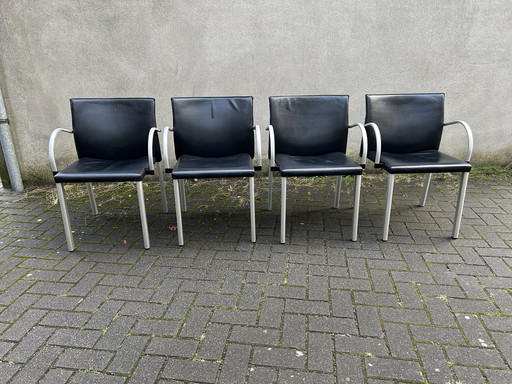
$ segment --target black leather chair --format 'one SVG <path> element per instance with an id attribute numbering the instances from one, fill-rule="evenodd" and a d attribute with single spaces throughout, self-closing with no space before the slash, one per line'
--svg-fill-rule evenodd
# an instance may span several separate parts
<path id="1" fill-rule="evenodd" d="M 332 96 L 303 96 L 269 97 L 270 109 L 269 143 L 270 147 L 269 195 L 268 210 L 272 210 L 272 171 L 279 171 L 281 178 L 281 229 L 280 242 L 285 244 L 286 226 L 286 181 L 288 177 L 331 176 L 337 176 L 334 207 L 338 208 L 341 188 L 342 176 L 348 175 L 355 176 L 354 203 L 352 240 L 357 241 L 361 177 L 366 160 L 366 133 L 362 124 L 348 125 L 348 95 L 334 95 Z M 348 134 L 349 128 L 359 126 L 361 131 L 363 147 L 359 164 L 349 158 L 346 154 Z"/>
<path id="2" fill-rule="evenodd" d="M 214 178 L 226 178 L 245 177 L 249 178 L 251 236 L 252 243 L 256 240 L 254 182 L 255 170 L 261 169 L 261 150 L 259 126 L 253 124 L 253 97 L 192 97 L 190 98 L 172 98 L 173 127 L 164 129 L 163 141 L 164 151 L 164 162 L 167 173 L 172 172 L 176 209 L 178 241 L 180 246 L 184 244 L 182 220 L 181 213 L 186 210 L 186 201 L 184 183 L 185 179 Z M 172 170 L 169 163 L 168 142 L 168 132 L 173 132 L 175 156 L 177 161 Z M 253 166 L 253 159 L 256 153 L 257 159 L 257 166 Z"/>
<path id="3" fill-rule="evenodd" d="M 155 119 L 155 100 L 151 98 L 75 98 L 70 100 L 73 130 L 55 129 L 50 137 L 49 150 L 51 167 L 57 187 L 68 250 L 73 251 L 75 247 L 72 233 L 63 183 L 86 183 L 93 215 L 98 212 L 91 182 L 136 182 L 139 206 L 142 227 L 144 247 L 148 250 L 150 243 L 144 201 L 142 181 L 146 174 L 153 174 L 155 165 L 159 177 L 164 211 L 168 212 L 162 169 L 158 163 L 162 160 Z M 61 170 L 57 168 L 54 151 L 56 138 L 60 132 L 72 133 L 79 160 Z"/>
<path id="4" fill-rule="evenodd" d="M 381 168 L 388 172 L 387 197 L 384 221 L 383 240 L 388 241 L 389 225 L 395 174 L 403 174 L 420 173 L 425 174 L 423 192 L 420 202 L 420 206 L 424 206 L 426 201 L 432 173 L 456 172 L 461 173 L 461 178 L 452 235 L 454 239 L 458 238 L 469 173 L 471 169 L 470 160 L 473 147 L 473 138 L 471 130 L 468 124 L 459 120 L 444 124 L 444 94 L 440 93 L 426 94 L 366 95 L 366 123 L 373 123 L 373 127 L 378 126 L 378 130 L 368 130 L 369 151 L 368 156 L 375 164 L 375 168 Z M 459 124 L 464 127 L 467 135 L 467 149 L 465 158 L 460 160 L 439 151 L 444 126 Z"/>

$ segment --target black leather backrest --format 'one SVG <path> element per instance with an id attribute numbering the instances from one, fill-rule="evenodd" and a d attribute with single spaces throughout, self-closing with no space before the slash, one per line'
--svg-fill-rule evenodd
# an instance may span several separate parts
<path id="1" fill-rule="evenodd" d="M 193 97 L 191 98 L 171 98 L 173 117 L 174 137 L 175 149 L 177 158 L 184 154 L 208 157 L 215 157 L 228 156 L 243 153 L 247 153 L 254 157 L 253 106 L 253 97 Z"/>
<path id="2" fill-rule="evenodd" d="M 332 152 L 346 152 L 348 128 L 348 95 L 334 95 L 332 96 L 295 96 L 269 97 L 270 109 L 270 123 L 274 128 L 276 147 L 276 153 L 284 153 L 292 155 L 317 155 Z"/>
<path id="3" fill-rule="evenodd" d="M 436 94 L 407 94 L 385 95 L 366 95 L 366 114 L 365 123 L 372 122 L 377 124 L 381 133 L 383 152 L 400 153 L 414 152 L 424 150 L 439 149 L 443 127 L 444 115 L 444 94 L 438 93 Z M 369 143 L 369 151 L 374 150 L 375 142 L 373 130 L 367 128 Z"/>
<path id="4" fill-rule="evenodd" d="M 79 157 L 88 157 L 115 160 L 124 160 L 147 156 L 147 149 L 148 135 L 151 128 L 156 126 L 155 111 L 155 100 L 151 98 L 72 98 L 70 102 L 75 143 L 77 151 Z M 155 160 L 160 161 L 161 157 L 160 148 L 156 133 L 153 148 Z"/>

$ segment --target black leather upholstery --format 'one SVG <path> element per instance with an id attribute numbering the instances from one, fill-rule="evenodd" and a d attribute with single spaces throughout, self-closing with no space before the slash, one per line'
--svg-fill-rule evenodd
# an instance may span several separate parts
<path id="1" fill-rule="evenodd" d="M 107 182 L 134 181 L 141 181 L 147 172 L 144 170 L 148 168 L 148 156 L 125 160 L 111 160 L 88 158 L 82 158 L 57 173 L 54 178 L 57 183 Z"/>
<path id="2" fill-rule="evenodd" d="M 365 123 L 373 122 L 378 125 L 382 138 L 382 151 L 393 153 L 406 153 L 426 150 L 439 149 L 443 127 L 444 115 L 444 94 L 399 94 L 397 95 L 366 95 L 366 116 Z M 373 130 L 367 129 L 369 151 L 375 151 L 375 142 Z"/>
<path id="3" fill-rule="evenodd" d="M 302 176 L 316 176 L 339 175 L 361 175 L 363 170 L 362 167 L 349 158 L 343 152 L 332 152 L 327 154 L 304 156 L 300 156 L 284 154 L 276 154 L 276 161 L 281 175 L 285 177 Z"/>
<path id="4" fill-rule="evenodd" d="M 70 100 L 75 144 L 79 160 L 55 174 L 54 179 L 58 183 L 105 182 L 128 181 L 141 181 L 144 177 L 149 166 L 147 148 L 149 130 L 156 125 L 155 116 L 155 101 L 151 98 L 119 98 L 97 99 L 74 99 Z M 157 135 L 155 135 L 153 144 L 154 158 L 156 162 L 161 160 L 160 148 Z"/>
<path id="5" fill-rule="evenodd" d="M 372 122 L 377 124 L 381 135 L 382 149 L 380 164 L 375 165 L 391 173 L 428 173 L 451 172 L 468 172 L 471 168 L 471 164 L 442 153 L 438 151 L 443 130 L 444 112 L 444 94 L 439 93 L 435 94 L 409 94 L 387 95 L 366 95 L 366 123 Z M 375 136 L 372 129 L 367 128 L 369 148 L 368 158 L 375 162 Z"/>
<path id="6" fill-rule="evenodd" d="M 391 173 L 397 174 L 414 173 L 432 173 L 455 172 L 469 172 L 471 169 L 471 165 L 464 161 L 460 160 L 436 150 L 428 150 L 404 154 L 400 154 L 384 152 L 381 155 L 381 162 L 380 167 Z M 369 157 L 374 159 L 374 153 L 370 153 Z"/>
<path id="7" fill-rule="evenodd" d="M 275 152 L 293 155 L 318 155 L 333 152 L 346 152 L 348 129 L 348 96 L 291 96 L 289 97 L 270 97 L 270 123 L 274 128 L 276 147 Z"/>
<path id="8" fill-rule="evenodd" d="M 201 157 L 189 155 L 182 155 L 178 160 L 172 172 L 172 176 L 177 179 L 196 178 L 211 178 L 234 177 L 254 177 L 255 171 L 250 154 L 238 154 L 236 155 L 221 157 Z"/>
<path id="9" fill-rule="evenodd" d="M 274 128 L 275 142 L 276 164 L 282 176 L 353 175 L 362 173 L 362 167 L 345 155 L 348 133 L 348 96 L 342 95 L 300 96 L 270 97 L 270 123 Z"/>
<path id="10" fill-rule="evenodd" d="M 176 165 L 172 171 L 172 177 L 176 179 L 193 178 L 250 177 L 255 175 L 252 159 L 254 155 L 253 106 L 253 97 L 206 97 L 204 98 L 172 98 L 175 149 L 177 160 Z"/>
<path id="11" fill-rule="evenodd" d="M 110 98 L 104 99 L 82 98 L 70 99 L 73 129 L 76 147 L 79 158 L 85 157 L 103 159 L 117 160 L 134 159 L 140 157 L 147 156 L 147 147 L 148 133 L 151 128 L 156 126 L 155 111 L 155 100 L 151 98 Z M 155 135 L 153 148 L 154 156 L 157 162 L 161 160 L 160 148 L 157 135 Z"/>
<path id="12" fill-rule="evenodd" d="M 230 156 L 242 153 L 250 154 L 251 158 L 254 157 L 253 106 L 253 97 L 209 97 L 201 98 L 195 97 L 193 98 L 172 98 L 173 121 L 175 149 L 177 158 L 184 154 L 203 157 L 215 157 Z"/>

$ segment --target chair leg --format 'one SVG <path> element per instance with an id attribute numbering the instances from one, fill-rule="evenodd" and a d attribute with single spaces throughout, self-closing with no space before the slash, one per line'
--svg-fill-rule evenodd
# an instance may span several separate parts
<path id="1" fill-rule="evenodd" d="M 281 230 L 280 241 L 283 245 L 285 243 L 286 227 L 286 177 L 281 177 Z"/>
<path id="2" fill-rule="evenodd" d="M 156 165 L 159 180 L 162 202 L 162 206 L 164 213 L 168 213 L 169 212 L 167 199 L 165 186 L 165 182 L 164 177 L 163 168 L 159 162 Z"/>
<path id="3" fill-rule="evenodd" d="M 181 202 L 182 212 L 187 212 L 188 208 L 187 206 L 187 202 L 185 188 L 185 180 L 183 179 L 179 179 L 179 186 L 180 196 Z"/>
<path id="4" fill-rule="evenodd" d="M 389 174 L 388 176 L 387 189 L 387 198 L 386 203 L 384 220 L 383 235 L 383 241 L 387 241 L 388 239 L 388 235 L 390 219 L 390 215 L 391 211 L 392 201 L 394 182 L 394 174 Z"/>
<path id="5" fill-rule="evenodd" d="M 57 189 L 57 193 L 60 206 L 63 223 L 66 240 L 68 249 L 71 253 L 75 248 L 72 231 L 71 229 L 68 209 L 65 194 L 64 188 L 62 183 L 57 183 L 56 185 Z"/>
<path id="6" fill-rule="evenodd" d="M 180 189 L 179 180 L 173 179 L 173 184 L 175 199 L 175 207 L 177 223 L 178 240 L 178 244 L 181 246 L 185 245 L 184 244 L 183 233 L 181 210 L 180 197 Z"/>
<path id="7" fill-rule="evenodd" d="M 150 246 L 149 233 L 148 229 L 146 213 L 144 198 L 144 194 L 142 181 L 136 182 L 138 198 L 139 207 L 143 237 L 144 248 L 149 250 Z"/>
<path id="8" fill-rule="evenodd" d="M 423 187 L 423 191 L 419 206 L 423 207 L 424 206 L 425 206 L 428 193 L 432 175 L 432 173 L 427 173 L 429 174 L 425 174 L 424 179 Z"/>
<path id="9" fill-rule="evenodd" d="M 99 214 L 98 213 L 98 210 L 94 194 L 93 190 L 92 183 L 86 183 L 88 193 L 89 197 L 90 204 L 92 213 L 95 215 Z"/>
<path id="10" fill-rule="evenodd" d="M 272 205 L 273 187 L 273 175 L 272 170 L 269 170 L 268 181 L 268 205 L 267 210 L 271 211 L 272 209 Z"/>
<path id="11" fill-rule="evenodd" d="M 256 242 L 256 231 L 255 210 L 255 202 L 254 181 L 254 177 L 250 177 L 249 179 L 249 183 L 250 205 L 250 209 L 251 231 L 251 242 Z"/>
<path id="12" fill-rule="evenodd" d="M 361 175 L 357 175 L 355 180 L 354 195 L 353 220 L 352 241 L 357 241 L 359 215 L 360 197 L 361 181 L 362 177 Z"/>
<path id="13" fill-rule="evenodd" d="M 335 197 L 334 200 L 334 208 L 337 209 L 339 208 L 340 202 L 340 196 L 343 178 L 341 175 L 336 177 Z"/>
<path id="14" fill-rule="evenodd" d="M 461 221 L 466 192 L 469 174 L 469 172 L 464 172 L 466 173 L 462 173 L 461 178 L 458 196 L 458 198 L 454 223 L 452 234 L 452 238 L 455 239 L 459 238 L 459 233 Z"/>

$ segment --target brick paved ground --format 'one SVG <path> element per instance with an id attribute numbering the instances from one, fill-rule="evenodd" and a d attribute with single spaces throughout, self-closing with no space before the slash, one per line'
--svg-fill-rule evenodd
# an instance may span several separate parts
<path id="1" fill-rule="evenodd" d="M 70 205 L 78 250 L 70 254 L 66 249 L 59 209 L 48 189 L 21 194 L 0 194 L 0 383 L 336 383 L 390 384 L 395 383 L 512 383 L 512 182 L 471 178 L 460 239 L 450 240 L 457 179 L 437 177 L 426 207 L 419 209 L 420 179 L 398 178 L 389 242 L 380 242 L 385 185 L 384 179 L 374 176 L 363 179 L 359 242 L 350 242 L 352 180 L 339 210 L 333 210 L 331 179 L 317 179 L 310 183 L 289 181 L 288 245 L 279 244 L 279 183 L 277 179 L 274 211 L 266 212 L 265 179 L 257 179 L 259 190 L 257 208 L 258 243 L 249 243 L 248 207 L 244 206 L 245 190 L 233 192 L 241 198 L 227 199 L 226 183 L 191 183 L 188 213 L 184 214 L 185 247 L 177 247 L 174 212 L 161 214 L 156 184 L 152 180 L 147 187 L 148 211 L 152 248 L 143 250 L 134 186 L 123 183 L 110 190 L 99 189 L 100 216 L 93 217 L 87 210 L 86 196 L 73 190 Z M 206 196 L 215 192 L 215 202 Z"/>

